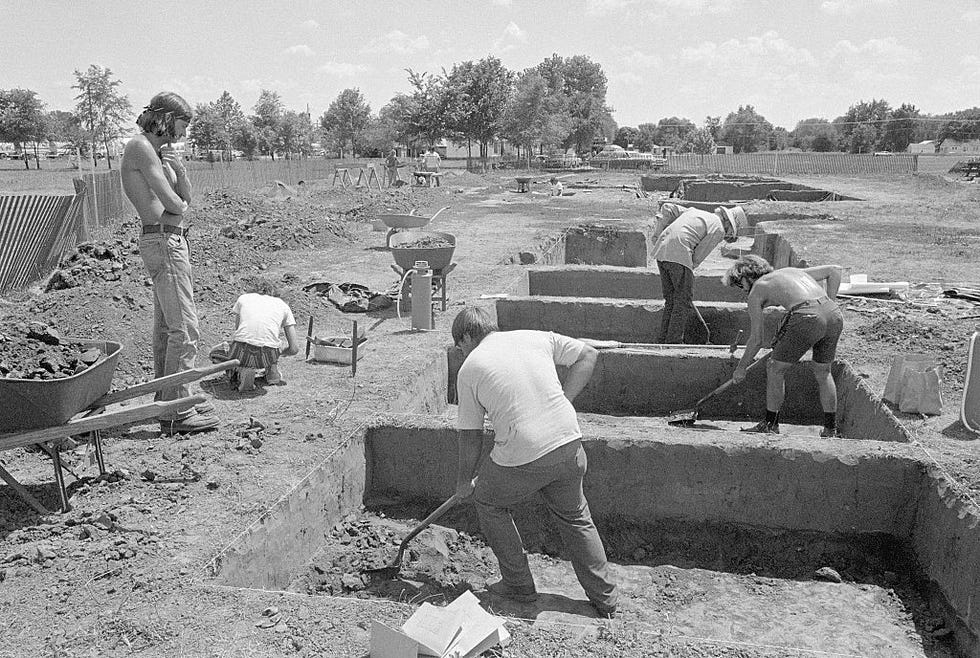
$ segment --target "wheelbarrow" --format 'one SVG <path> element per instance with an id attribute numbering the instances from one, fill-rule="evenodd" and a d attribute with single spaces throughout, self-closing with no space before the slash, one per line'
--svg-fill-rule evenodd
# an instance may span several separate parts
<path id="1" fill-rule="evenodd" d="M 448 206 L 440 209 L 432 216 L 428 217 L 411 214 L 387 214 L 379 215 L 378 218 L 389 229 L 386 235 L 386 248 L 390 248 L 390 240 L 393 235 L 401 230 L 406 230 L 422 228 L 432 221 L 440 214 L 449 208 Z"/>

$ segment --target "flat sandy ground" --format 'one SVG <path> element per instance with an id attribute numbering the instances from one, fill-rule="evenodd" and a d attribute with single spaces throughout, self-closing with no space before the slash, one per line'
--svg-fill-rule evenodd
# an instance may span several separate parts
<path id="1" fill-rule="evenodd" d="M 512 292 L 521 275 L 521 253 L 540 254 L 565 228 L 600 219 L 651 220 L 657 199 L 636 194 L 636 174 L 579 174 L 565 183 L 592 181 L 571 197 L 549 198 L 545 182 L 517 195 L 512 175 L 451 173 L 437 189 L 402 188 L 385 192 L 343 191 L 315 181 L 303 195 L 288 197 L 271 188 L 210 194 L 195 203 L 192 248 L 204 351 L 229 335 L 231 307 L 245 275 L 263 273 L 282 282 L 301 328 L 313 310 L 318 335 L 347 334 L 354 318 L 369 332 L 364 355 L 354 379 L 347 368 L 305 363 L 302 356 L 284 360 L 285 385 L 239 395 L 220 380 L 201 382 L 223 420 L 219 431 L 182 438 L 162 438 L 152 423 L 111 431 L 105 442 L 110 477 L 97 479 L 84 445 L 65 455 L 75 471 L 89 476 L 71 487 L 73 511 L 40 517 L 5 487 L 0 488 L 0 656 L 365 656 L 371 618 L 396 624 L 410 615 L 417 603 L 221 587 L 206 575 L 211 560 L 322 461 L 357 428 L 394 405 L 448 344 L 451 320 L 463 306 L 489 294 Z M 750 216 L 767 218 L 813 264 L 835 262 L 877 281 L 906 280 L 913 284 L 909 301 L 848 300 L 841 356 L 865 374 L 873 390 L 882 391 L 894 353 L 929 351 L 945 366 L 945 414 L 933 417 L 900 416 L 919 446 L 966 496 L 980 492 L 977 438 L 957 422 L 967 343 L 979 311 L 970 302 L 940 298 L 942 288 L 953 283 L 980 287 L 976 273 L 980 187 L 928 175 L 880 179 L 812 178 L 798 181 L 864 199 L 858 202 L 815 204 L 756 202 L 746 206 Z M 527 611 L 509 610 L 514 643 L 497 656 L 779 656 L 828 655 L 949 655 L 928 616 L 886 587 L 806 583 L 665 564 L 621 570 L 635 596 L 618 620 L 598 621 L 575 603 L 525 621 Z M 151 376 L 149 346 L 152 302 L 130 224 L 116 233 L 116 271 L 91 262 L 78 287 L 45 294 L 38 289 L 10 294 L 0 304 L 4 317 L 36 318 L 57 325 L 65 334 L 118 339 L 127 347 L 114 384 L 124 387 Z M 384 291 L 397 282 L 382 233 L 371 230 L 370 218 L 382 212 L 429 214 L 450 205 L 429 227 L 458 236 L 447 311 L 436 311 L 436 332 L 418 334 L 392 309 L 367 316 L 342 314 L 324 299 L 301 291 L 306 283 L 351 281 Z M 17 448 L 2 454 L 2 464 L 47 505 L 57 505 L 49 460 Z M 575 600 L 565 564 L 535 556 L 544 589 Z M 278 607 L 282 622 L 270 629 L 256 626 L 268 606 Z M 252 418 L 266 426 L 259 447 L 243 438 Z M 842 604 L 856 612 L 844 626 L 826 627 Z M 234 239 L 219 234 L 227 226 L 238 227 Z M 793 607 L 810 598 L 808 612 Z"/>

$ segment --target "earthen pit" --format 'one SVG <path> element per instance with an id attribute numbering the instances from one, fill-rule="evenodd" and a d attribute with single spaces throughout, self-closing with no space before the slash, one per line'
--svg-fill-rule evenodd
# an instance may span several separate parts
<path id="1" fill-rule="evenodd" d="M 887 570 L 902 575 L 914 564 L 928 594 L 944 615 L 965 655 L 973 655 L 980 623 L 972 606 L 977 595 L 980 558 L 978 518 L 957 499 L 943 476 L 930 470 L 912 446 L 895 441 L 825 441 L 799 436 L 758 437 L 724 430 L 704 431 L 666 426 L 661 417 L 617 417 L 592 413 L 613 399 L 604 373 L 595 391 L 583 391 L 580 416 L 590 462 L 587 486 L 592 509 L 611 553 L 626 578 L 630 565 L 651 564 L 673 551 L 675 556 L 697 541 L 683 568 L 704 568 L 733 573 L 768 573 L 778 578 L 805 579 L 818 561 L 836 556 L 848 579 L 876 584 Z M 392 511 L 414 508 L 417 519 L 451 494 L 457 466 L 453 414 L 433 415 L 445 410 L 446 362 L 441 356 L 422 374 L 414 397 L 398 401 L 406 413 L 425 410 L 428 414 L 379 418 L 378 423 L 356 433 L 211 563 L 220 584 L 282 589 L 327 540 L 331 526 L 364 503 Z M 533 504 L 519 511 L 518 519 L 531 547 L 549 553 L 557 550 L 539 511 Z M 611 350 L 600 353 L 610 370 L 622 372 L 624 364 L 647 355 Z M 440 522 L 469 531 L 475 530 L 472 512 L 464 508 Z M 825 546 L 826 552 L 799 556 L 786 546 Z M 696 357 L 676 358 L 679 368 Z M 634 558 L 639 547 L 647 554 L 641 561 Z M 707 354 L 701 360 L 726 361 Z"/>

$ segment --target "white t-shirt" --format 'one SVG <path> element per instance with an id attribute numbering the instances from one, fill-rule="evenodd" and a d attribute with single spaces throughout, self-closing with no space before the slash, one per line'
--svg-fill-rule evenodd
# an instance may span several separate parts
<path id="1" fill-rule="evenodd" d="M 563 193 L 563 185 L 561 181 L 556 181 L 552 186 L 552 196 L 561 196 Z"/>
<path id="2" fill-rule="evenodd" d="M 295 319 L 288 305 L 281 298 L 253 293 L 245 293 L 237 299 L 233 307 L 233 312 L 239 315 L 239 323 L 232 340 L 262 347 L 281 347 L 280 331 L 283 327 L 295 325 Z"/>
<path id="3" fill-rule="evenodd" d="M 564 393 L 555 365 L 569 366 L 577 361 L 585 345 L 580 341 L 556 333 L 528 330 L 491 332 L 468 356 L 458 372 L 457 387 L 459 404 L 458 427 L 461 431 L 483 429 L 484 415 L 488 415 L 495 431 L 495 441 L 490 456 L 494 463 L 503 466 L 517 466 L 534 461 L 558 447 L 581 437 L 575 409 Z"/>

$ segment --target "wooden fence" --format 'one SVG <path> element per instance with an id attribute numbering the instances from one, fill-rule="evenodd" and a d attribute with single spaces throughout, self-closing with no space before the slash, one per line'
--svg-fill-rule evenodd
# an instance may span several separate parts
<path id="1" fill-rule="evenodd" d="M 84 194 L 70 195 L 20 195 L 0 196 L 0 292 L 32 283 L 56 267 L 63 254 L 74 248 L 78 241 L 83 239 L 85 228 L 82 211 Z"/>
<path id="2" fill-rule="evenodd" d="M 667 156 L 667 171 L 701 173 L 759 174 L 777 176 L 819 174 L 842 175 L 887 174 L 916 174 L 918 167 L 918 155 L 902 155 L 880 156 L 859 154 L 796 152 L 790 153 L 762 153 L 719 155 L 706 155 L 688 154 Z"/>

